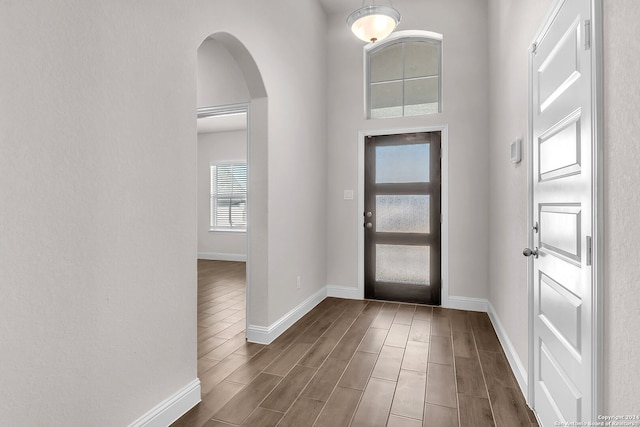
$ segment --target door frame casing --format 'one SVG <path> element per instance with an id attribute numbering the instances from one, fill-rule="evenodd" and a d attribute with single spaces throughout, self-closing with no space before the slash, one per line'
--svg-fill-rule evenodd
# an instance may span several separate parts
<path id="1" fill-rule="evenodd" d="M 604 180 L 603 165 L 604 155 L 603 60 L 603 0 L 589 0 L 591 12 L 591 45 L 592 59 L 591 63 L 592 111 L 591 125 L 592 137 L 591 145 L 592 155 L 592 268 L 592 317 L 591 322 L 592 346 L 590 350 L 592 358 L 592 383 L 591 396 L 593 421 L 603 411 L 603 373 L 604 341 L 603 337 L 604 325 L 603 307 L 604 251 Z M 527 172 L 528 212 L 527 216 L 528 228 L 528 247 L 535 247 L 535 238 L 532 229 L 534 224 L 533 163 L 534 146 L 533 107 L 533 57 L 534 47 L 543 39 L 561 8 L 567 0 L 556 0 L 535 36 L 528 50 L 528 149 Z M 528 296 L 528 369 L 527 400 L 530 406 L 534 406 L 535 381 L 534 364 L 534 272 L 532 259 L 527 266 Z"/>
<path id="2" fill-rule="evenodd" d="M 364 243 L 365 236 L 362 215 L 365 209 L 364 191 L 365 181 L 365 141 L 367 136 L 397 135 L 413 133 L 440 132 L 441 136 L 441 213 L 442 217 L 441 228 L 441 307 L 447 307 L 449 302 L 448 281 L 448 189 L 448 125 L 405 128 L 393 128 L 377 130 L 359 130 L 358 136 L 358 210 L 356 226 L 358 231 L 358 242 L 357 246 L 358 256 L 357 295 L 359 299 L 364 299 L 364 285 L 365 277 L 364 270 L 365 266 Z"/>
<path id="3" fill-rule="evenodd" d="M 250 102 L 244 103 L 229 104 L 217 106 L 201 107 L 197 108 L 196 118 L 231 115 L 241 113 L 246 114 L 246 145 L 247 183 L 250 183 L 251 167 L 250 155 L 251 151 L 251 113 Z M 245 271 L 246 275 L 245 286 L 246 302 L 245 307 L 246 311 L 245 334 L 251 324 L 251 291 L 251 271 L 250 267 L 251 257 L 251 252 L 250 225 L 248 223 L 245 236 L 246 242 L 246 260 Z M 247 218 L 250 218 L 250 212 L 252 208 L 251 199 L 251 188 L 247 184 Z"/>

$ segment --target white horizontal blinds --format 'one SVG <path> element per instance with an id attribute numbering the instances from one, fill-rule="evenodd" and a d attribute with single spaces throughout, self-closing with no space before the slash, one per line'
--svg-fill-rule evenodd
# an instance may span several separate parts
<path id="1" fill-rule="evenodd" d="M 210 225 L 212 229 L 223 229 L 246 230 L 247 222 L 247 168 L 246 163 L 228 163 L 224 164 L 211 164 L 211 196 Z"/>

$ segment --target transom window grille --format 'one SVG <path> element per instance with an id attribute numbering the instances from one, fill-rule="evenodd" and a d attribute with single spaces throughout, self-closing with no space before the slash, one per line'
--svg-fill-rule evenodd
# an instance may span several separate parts
<path id="1" fill-rule="evenodd" d="M 413 36 L 396 38 L 371 45 L 366 52 L 367 100 L 367 114 L 369 119 L 424 115 L 441 112 L 441 52 L 442 36 L 435 33 L 423 32 L 429 36 L 421 37 Z"/>
<path id="2" fill-rule="evenodd" d="M 211 163 L 210 168 L 211 183 L 210 192 L 211 196 L 210 207 L 210 230 L 225 230 L 246 231 L 247 223 L 247 167 L 246 163 L 221 163 L 215 164 Z"/>

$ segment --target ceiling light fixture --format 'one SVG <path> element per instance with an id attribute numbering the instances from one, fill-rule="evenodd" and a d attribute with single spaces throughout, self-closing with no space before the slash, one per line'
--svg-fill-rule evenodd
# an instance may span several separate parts
<path id="1" fill-rule="evenodd" d="M 362 7 L 350 14 L 347 20 L 347 25 L 358 38 L 366 42 L 374 42 L 379 41 L 389 36 L 400 22 L 401 16 L 399 12 L 391 6 L 383 6 L 375 5 L 375 0 L 369 5 L 365 5 L 364 0 Z"/>

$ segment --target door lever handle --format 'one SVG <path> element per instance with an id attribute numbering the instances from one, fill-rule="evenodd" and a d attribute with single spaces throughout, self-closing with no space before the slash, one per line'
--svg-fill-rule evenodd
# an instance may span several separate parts
<path id="1" fill-rule="evenodd" d="M 535 247 L 533 250 L 529 248 L 525 248 L 523 251 L 523 255 L 527 257 L 534 256 L 534 258 L 538 258 L 539 254 L 538 247 Z"/>

